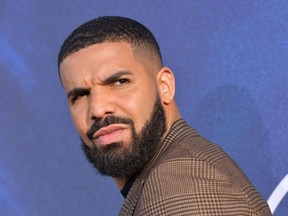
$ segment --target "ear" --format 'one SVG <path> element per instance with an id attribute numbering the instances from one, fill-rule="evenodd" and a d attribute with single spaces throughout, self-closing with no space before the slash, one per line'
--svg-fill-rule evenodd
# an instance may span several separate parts
<path id="1" fill-rule="evenodd" d="M 157 82 L 158 89 L 160 97 L 163 103 L 167 105 L 168 104 L 169 104 L 173 101 L 175 93 L 175 82 L 174 75 L 170 68 L 166 67 L 163 67 L 158 73 L 156 78 Z"/>

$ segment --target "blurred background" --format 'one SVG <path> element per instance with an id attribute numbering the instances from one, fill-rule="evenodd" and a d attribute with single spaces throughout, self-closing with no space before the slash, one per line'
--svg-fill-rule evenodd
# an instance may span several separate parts
<path id="1" fill-rule="evenodd" d="M 288 74 L 288 1 L 245 0 L 241 1 L 217 0 L 171 1 L 173 0 L 145 1 L 87 0 L 81 1 L 71 0 L 51 1 L 37 0 L 15 1 L 1 0 L 0 5 L 0 168 L 0 214 L 4 216 L 40 216 L 117 215 L 123 201 L 122 197 L 113 181 L 108 177 L 99 176 L 86 160 L 82 152 L 79 138 L 72 123 L 65 94 L 59 80 L 57 68 L 57 57 L 60 46 L 71 31 L 86 21 L 102 15 L 118 15 L 132 18 L 144 24 L 152 31 L 159 42 L 163 55 L 164 63 L 174 71 L 177 83 L 176 98 L 183 118 L 205 137 L 220 145 L 234 158 L 266 200 L 288 173 L 288 126 L 288 96 L 287 92 Z M 288 183 L 283 181 L 278 188 L 282 194 L 273 199 L 275 215 L 288 215 L 288 198 L 286 194 Z"/>

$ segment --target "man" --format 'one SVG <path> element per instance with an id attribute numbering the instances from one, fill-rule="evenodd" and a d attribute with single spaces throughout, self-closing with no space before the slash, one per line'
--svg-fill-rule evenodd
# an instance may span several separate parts
<path id="1" fill-rule="evenodd" d="M 189 127 L 181 117 L 174 99 L 175 85 L 173 72 L 167 67 L 163 67 L 159 46 L 151 32 L 141 24 L 128 18 L 118 17 L 101 17 L 84 24 L 71 33 L 62 46 L 59 54 L 58 63 L 60 77 L 68 98 L 72 119 L 81 137 L 83 149 L 88 159 L 96 168 L 100 174 L 111 176 L 125 197 L 125 201 L 118 215 L 271 215 L 268 206 L 249 181 L 231 158 L 218 146 L 202 138 L 196 131 Z"/>

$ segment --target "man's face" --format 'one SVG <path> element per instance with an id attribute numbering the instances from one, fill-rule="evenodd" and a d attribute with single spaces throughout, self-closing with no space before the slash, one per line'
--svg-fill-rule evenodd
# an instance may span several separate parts
<path id="1" fill-rule="evenodd" d="M 128 176 L 132 174 L 133 167 L 127 168 L 127 172 L 121 172 L 122 169 L 139 161 L 143 160 L 142 155 L 146 158 L 138 169 L 151 158 L 151 154 L 148 150 L 149 157 L 143 154 L 150 145 L 153 152 L 156 149 L 152 147 L 158 144 L 161 140 L 166 128 L 165 114 L 159 97 L 157 93 L 157 88 L 154 73 L 150 71 L 151 67 L 146 65 L 135 56 L 130 45 L 124 42 L 122 43 L 104 43 L 92 45 L 69 56 L 63 61 L 60 67 L 61 76 L 64 87 L 67 93 L 72 118 L 84 144 L 83 149 L 91 162 L 105 164 L 106 168 L 103 170 L 95 165 L 100 173 L 117 177 L 121 177 Z M 122 163 L 123 165 L 116 172 L 114 168 Z M 124 163 L 128 158 L 132 158 L 129 163 Z M 110 164 L 115 167 L 109 171 Z M 102 162 L 98 160 L 102 156 Z"/>

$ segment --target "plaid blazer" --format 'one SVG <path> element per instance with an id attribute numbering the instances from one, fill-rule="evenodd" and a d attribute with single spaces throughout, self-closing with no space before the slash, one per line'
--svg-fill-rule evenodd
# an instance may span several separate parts
<path id="1" fill-rule="evenodd" d="M 262 216 L 271 215 L 269 208 L 267 204 L 234 161 L 218 146 L 202 138 L 195 130 L 191 128 L 181 119 L 174 123 L 164 141 L 153 158 L 143 170 L 133 184 L 119 213 L 120 216 L 137 215 L 147 215 L 151 216 L 162 215 L 229 215 L 237 215 L 241 216 L 250 215 L 257 215 Z"/>

